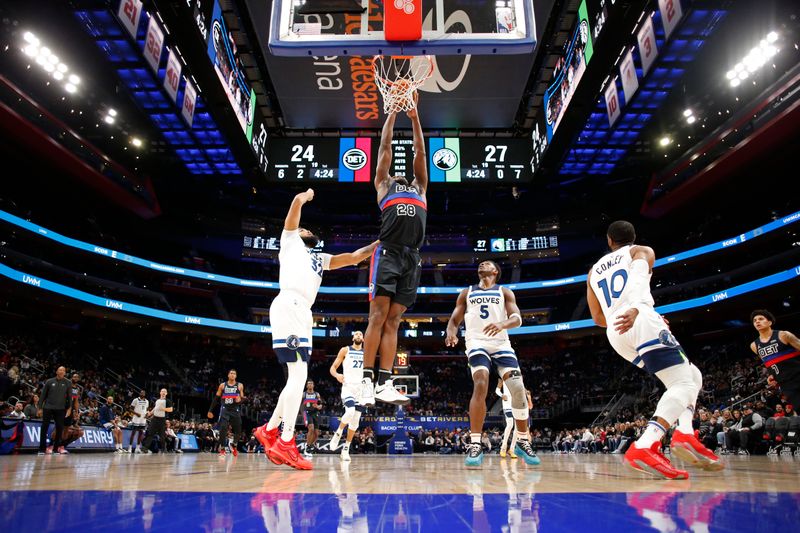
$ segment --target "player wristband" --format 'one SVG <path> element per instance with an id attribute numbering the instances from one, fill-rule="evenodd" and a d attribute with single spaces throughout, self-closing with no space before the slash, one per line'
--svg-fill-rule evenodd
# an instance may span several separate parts
<path id="1" fill-rule="evenodd" d="M 519 326 L 521 326 L 523 322 L 521 315 L 518 313 L 514 313 L 509 316 L 509 319 L 516 317 L 519 321 Z"/>

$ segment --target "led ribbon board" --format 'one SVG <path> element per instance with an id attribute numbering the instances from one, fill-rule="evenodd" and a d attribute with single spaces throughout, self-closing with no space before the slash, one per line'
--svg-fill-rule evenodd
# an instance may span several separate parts
<path id="1" fill-rule="evenodd" d="M 110 258 L 127 262 L 149 269 L 176 275 L 238 286 L 279 290 L 278 282 L 243 279 L 162 264 L 64 236 L 18 217 L 0 209 L 0 219 L 21 228 L 64 245 Z M 656 260 L 654 266 L 657 267 L 739 245 L 749 240 L 800 221 L 799 211 L 752 230 L 730 238 Z M 523 290 L 547 288 L 570 285 L 585 282 L 587 278 L 586 274 L 551 280 L 535 281 L 504 285 L 513 290 Z M 328 287 L 322 286 L 318 292 L 322 294 L 368 294 L 368 287 Z M 418 287 L 417 294 L 458 294 L 463 287 Z"/>

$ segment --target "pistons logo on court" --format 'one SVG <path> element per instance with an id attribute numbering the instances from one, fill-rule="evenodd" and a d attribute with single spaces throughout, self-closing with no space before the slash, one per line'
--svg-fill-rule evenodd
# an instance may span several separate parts
<path id="1" fill-rule="evenodd" d="M 394 0 L 394 7 L 398 10 L 402 10 L 405 14 L 409 15 L 413 14 L 415 10 L 415 6 L 413 0 Z"/>
<path id="2" fill-rule="evenodd" d="M 287 347 L 293 350 L 296 350 L 300 345 L 300 341 L 298 336 L 294 335 L 291 335 L 287 337 L 286 342 Z"/>
<path id="3" fill-rule="evenodd" d="M 661 330 L 659 334 L 659 342 L 664 345 L 670 347 L 674 347 L 679 345 L 677 341 L 670 331 L 666 330 Z"/>
<path id="4" fill-rule="evenodd" d="M 451 148 L 441 148 L 434 153 L 432 159 L 434 166 L 440 170 L 445 171 L 453 170 L 458 163 L 458 156 Z"/>
<path id="5" fill-rule="evenodd" d="M 367 156 L 365 152 L 358 148 L 351 148 L 344 153 L 342 157 L 342 163 L 348 170 L 355 171 L 362 169 L 367 163 Z"/>

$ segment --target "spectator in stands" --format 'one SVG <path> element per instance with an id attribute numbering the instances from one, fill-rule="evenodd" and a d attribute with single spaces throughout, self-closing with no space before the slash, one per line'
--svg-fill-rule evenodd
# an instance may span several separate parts
<path id="1" fill-rule="evenodd" d="M 179 446 L 181 442 L 174 430 L 174 429 L 170 420 L 166 420 L 165 441 L 166 439 L 166 450 L 175 453 L 183 453 Z"/>
<path id="2" fill-rule="evenodd" d="M 24 411 L 25 415 L 27 419 L 38 419 L 41 415 L 41 411 L 37 407 L 39 400 L 38 395 L 33 395 L 29 403 L 25 406 Z"/>
<path id="3" fill-rule="evenodd" d="M 763 420 L 766 420 L 774 415 L 775 411 L 773 409 L 766 405 L 764 401 L 760 400 L 755 402 L 754 412 L 760 415 Z"/>
<path id="4" fill-rule="evenodd" d="M 775 418 L 780 418 L 785 416 L 785 412 L 782 404 L 776 404 L 775 407 L 775 411 L 772 417 Z"/>
<path id="5" fill-rule="evenodd" d="M 56 373 L 56 377 L 49 379 L 44 383 L 39 406 L 42 410 L 43 414 L 40 432 L 39 455 L 43 455 L 47 452 L 51 453 L 54 448 L 58 453 L 62 453 L 61 436 L 64 429 L 64 423 L 65 417 L 71 414 L 71 382 L 65 378 L 66 370 L 64 366 L 58 366 Z M 55 429 L 52 447 L 47 448 L 47 434 L 51 420 L 55 422 Z"/>
<path id="6" fill-rule="evenodd" d="M 792 404 L 786 404 L 784 408 L 784 412 L 786 417 L 789 417 L 796 416 L 796 412 L 794 411 L 793 406 Z"/>
<path id="7" fill-rule="evenodd" d="M 763 426 L 763 420 L 760 415 L 754 412 L 752 405 L 746 404 L 744 410 L 744 415 L 740 419 L 726 434 L 726 448 L 731 451 L 738 449 L 739 455 L 748 455 L 750 452 L 749 445 L 754 445 L 757 440 L 756 436 L 760 435 L 760 431 Z"/>
<path id="8" fill-rule="evenodd" d="M 7 415 L 9 419 L 10 418 L 18 419 L 22 420 L 27 418 L 23 410 L 23 406 L 22 402 L 17 402 L 14 407 L 13 411 Z"/>

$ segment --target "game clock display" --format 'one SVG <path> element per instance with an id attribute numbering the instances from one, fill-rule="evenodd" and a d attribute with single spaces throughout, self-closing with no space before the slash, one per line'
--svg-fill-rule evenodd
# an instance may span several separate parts
<path id="1" fill-rule="evenodd" d="M 268 144 L 269 162 L 267 176 L 270 181 L 356 182 L 369 183 L 373 182 L 379 144 L 379 138 L 359 137 L 355 138 L 271 138 Z M 525 139 L 492 140 L 433 137 L 426 139 L 429 177 L 432 183 L 493 182 L 526 182 L 532 180 L 531 159 L 531 143 Z M 392 146 L 392 165 L 389 171 L 390 175 L 411 177 L 413 173 L 413 140 L 405 139 L 394 139 Z"/>

